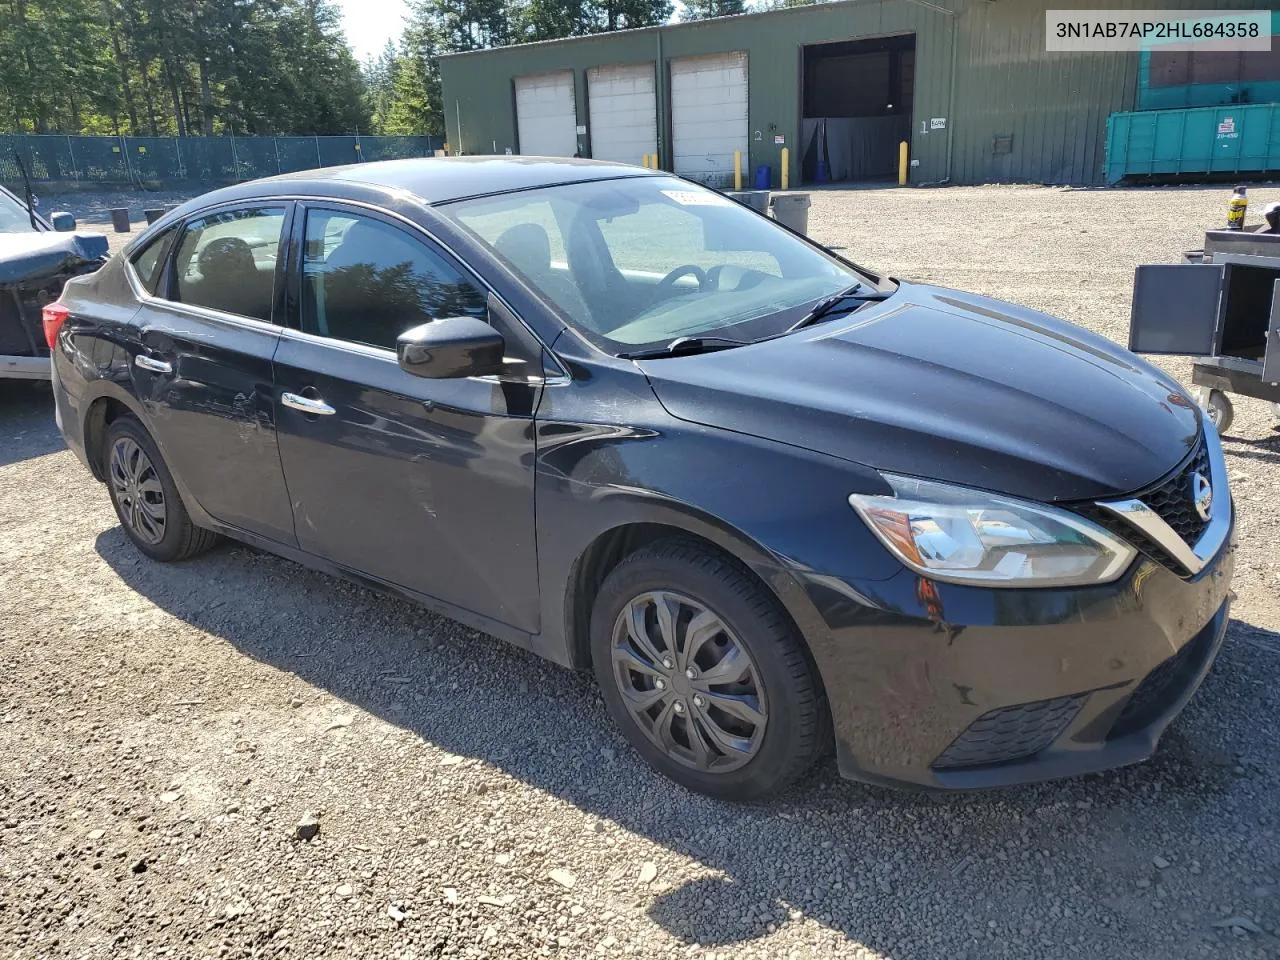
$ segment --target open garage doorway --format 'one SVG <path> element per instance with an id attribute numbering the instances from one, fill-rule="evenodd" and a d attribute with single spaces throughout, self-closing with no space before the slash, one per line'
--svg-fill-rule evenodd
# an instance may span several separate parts
<path id="1" fill-rule="evenodd" d="M 802 50 L 801 175 L 806 183 L 873 181 L 897 178 L 900 141 L 910 140 L 914 98 L 915 34 L 870 39 L 832 42 L 806 46 Z"/>

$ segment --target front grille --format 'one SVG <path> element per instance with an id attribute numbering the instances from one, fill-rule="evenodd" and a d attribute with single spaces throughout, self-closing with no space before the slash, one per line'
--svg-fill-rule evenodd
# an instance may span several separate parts
<path id="1" fill-rule="evenodd" d="M 1107 735 L 1109 739 L 1119 738 L 1143 729 L 1158 719 L 1167 709 L 1170 702 L 1180 697 L 1188 685 L 1200 671 L 1212 650 L 1218 623 L 1216 617 L 1176 653 L 1159 664 L 1136 686 Z"/>
<path id="2" fill-rule="evenodd" d="M 1210 470 L 1207 446 L 1202 438 L 1192 454 L 1168 476 L 1151 487 L 1132 495 L 1132 499 L 1141 500 L 1156 513 L 1193 549 L 1208 525 L 1199 515 L 1192 498 L 1192 477 L 1198 472 L 1209 478 Z M 1184 578 L 1189 575 L 1174 558 L 1130 524 L 1094 503 L 1076 505 L 1075 511 L 1128 542 L 1152 559 Z"/>
<path id="3" fill-rule="evenodd" d="M 1201 441 L 1195 453 L 1181 471 L 1163 483 L 1138 497 L 1160 516 L 1190 546 L 1195 546 L 1209 523 L 1201 518 L 1194 504 L 1192 493 L 1192 478 L 1197 472 L 1209 479 L 1210 470 L 1206 445 Z"/>
<path id="4" fill-rule="evenodd" d="M 1088 694 L 1070 696 L 1004 707 L 985 713 L 976 720 L 931 763 L 933 769 L 951 769 L 987 766 L 1029 757 L 1050 746 L 1074 718 Z"/>

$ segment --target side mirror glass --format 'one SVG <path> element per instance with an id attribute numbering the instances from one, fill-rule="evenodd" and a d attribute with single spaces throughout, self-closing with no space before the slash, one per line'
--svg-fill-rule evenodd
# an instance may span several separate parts
<path id="1" fill-rule="evenodd" d="M 54 230 L 58 232 L 71 232 L 76 230 L 77 226 L 77 222 L 74 216 L 69 212 L 61 211 L 50 214 L 50 222 Z"/>
<path id="2" fill-rule="evenodd" d="M 491 375 L 502 371 L 505 345 L 503 336 L 486 322 L 475 317 L 460 316 L 430 321 L 405 331 L 397 339 L 397 354 L 399 365 L 406 372 L 419 377 L 436 379 Z"/>

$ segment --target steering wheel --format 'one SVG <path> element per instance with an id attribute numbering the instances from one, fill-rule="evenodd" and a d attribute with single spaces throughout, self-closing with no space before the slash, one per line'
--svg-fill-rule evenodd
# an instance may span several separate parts
<path id="1" fill-rule="evenodd" d="M 655 288 L 653 300 L 656 300 L 666 295 L 680 278 L 686 275 L 692 275 L 697 278 L 700 291 L 707 288 L 707 275 L 699 266 L 692 264 L 684 264 L 676 267 L 663 277 Z"/>

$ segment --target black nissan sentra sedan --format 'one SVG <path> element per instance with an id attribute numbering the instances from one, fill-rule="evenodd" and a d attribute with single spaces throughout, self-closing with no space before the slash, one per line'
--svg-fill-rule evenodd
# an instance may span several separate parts
<path id="1" fill-rule="evenodd" d="M 125 533 L 155 561 L 186 560 L 227 536 L 413 600 L 567 666 L 594 670 L 613 718 L 645 760 L 680 784 L 723 798 L 755 798 L 783 789 L 833 745 L 843 775 L 873 782 L 952 788 L 990 787 L 1095 771 L 1145 759 L 1210 668 L 1227 626 L 1234 516 L 1217 432 L 1174 380 L 1112 343 L 1057 319 L 980 296 L 893 280 L 849 262 L 713 191 L 660 172 L 590 161 L 481 157 L 370 163 L 249 182 L 208 194 L 166 215 L 95 275 L 71 281 L 43 318 L 53 352 L 57 418 L 68 444 L 109 491 Z"/>

